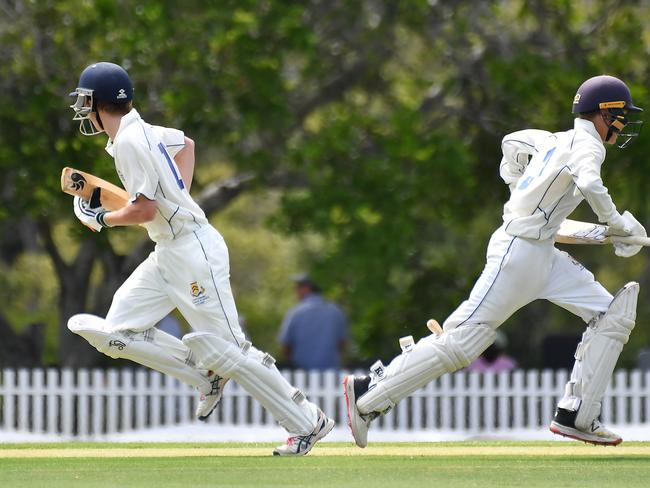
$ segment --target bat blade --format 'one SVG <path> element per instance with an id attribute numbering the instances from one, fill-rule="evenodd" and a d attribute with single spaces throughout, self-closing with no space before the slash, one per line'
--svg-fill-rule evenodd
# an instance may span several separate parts
<path id="1" fill-rule="evenodd" d="M 556 242 L 566 244 L 600 245 L 618 243 L 643 246 L 650 246 L 650 238 L 639 236 L 623 236 L 609 235 L 609 227 L 605 225 L 565 219 L 555 237 Z"/>
<path id="2" fill-rule="evenodd" d="M 123 189 L 109 182 L 91 174 L 75 169 L 68 167 L 62 169 L 61 180 L 61 188 L 63 192 L 74 196 L 78 196 L 88 202 L 93 201 L 94 206 L 100 206 L 108 210 L 117 210 L 122 208 L 128 204 L 129 200 L 128 193 Z"/>
<path id="3" fill-rule="evenodd" d="M 608 227 L 604 225 L 565 219 L 562 223 L 556 235 L 556 242 L 567 244 L 576 244 L 599 245 L 608 244 L 607 235 Z"/>

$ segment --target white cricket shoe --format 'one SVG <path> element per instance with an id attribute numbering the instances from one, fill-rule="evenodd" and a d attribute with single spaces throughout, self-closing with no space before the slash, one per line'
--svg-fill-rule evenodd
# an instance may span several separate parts
<path id="1" fill-rule="evenodd" d="M 622 438 L 618 435 L 604 427 L 598 419 L 594 419 L 589 427 L 585 430 L 578 429 L 575 425 L 575 419 L 577 412 L 564 409 L 558 407 L 554 419 L 551 423 L 550 428 L 551 432 L 559 435 L 588 443 L 599 445 L 612 446 L 618 445 L 622 442 Z"/>
<path id="2" fill-rule="evenodd" d="M 221 377 L 212 371 L 208 371 L 207 375 L 211 385 L 211 390 L 208 394 L 202 393 L 199 400 L 195 414 L 198 419 L 205 422 L 209 416 L 216 408 L 221 400 L 224 388 L 229 379 Z"/>
<path id="3" fill-rule="evenodd" d="M 307 454 L 317 442 L 327 435 L 333 428 L 335 424 L 334 420 L 329 418 L 318 408 L 317 423 L 315 429 L 309 434 L 289 437 L 285 444 L 274 449 L 273 456 L 302 456 Z"/>
<path id="4" fill-rule="evenodd" d="M 369 426 L 372 421 L 380 415 L 376 411 L 369 414 L 361 414 L 357 407 L 356 402 L 359 397 L 368 390 L 370 380 L 369 376 L 357 377 L 348 374 L 343 381 L 347 409 L 348 423 L 353 437 L 357 446 L 364 448 L 367 446 L 367 439 Z"/>

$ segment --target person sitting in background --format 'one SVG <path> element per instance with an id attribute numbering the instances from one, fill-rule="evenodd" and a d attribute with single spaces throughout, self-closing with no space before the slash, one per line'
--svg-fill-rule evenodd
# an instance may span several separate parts
<path id="1" fill-rule="evenodd" d="M 341 356 L 348 339 L 348 321 L 342 310 L 335 304 L 324 300 L 320 292 L 320 288 L 304 273 L 293 278 L 299 303 L 293 307 L 285 314 L 278 338 L 285 356 L 293 368 L 314 369 L 323 370 L 341 367 Z"/>
<path id="2" fill-rule="evenodd" d="M 507 339 L 505 335 L 499 331 L 497 331 L 495 342 L 490 346 L 474 361 L 466 369 L 471 372 L 497 372 L 510 371 L 517 368 L 517 364 L 516 360 L 505 353 L 505 349 L 507 345 Z"/>

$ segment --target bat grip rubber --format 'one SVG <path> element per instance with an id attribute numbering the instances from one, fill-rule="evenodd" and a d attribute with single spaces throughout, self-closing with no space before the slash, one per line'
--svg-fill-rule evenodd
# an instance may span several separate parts
<path id="1" fill-rule="evenodd" d="M 101 187 L 97 187 L 93 190 L 89 203 L 90 209 L 94 209 L 102 206 L 101 203 Z"/>

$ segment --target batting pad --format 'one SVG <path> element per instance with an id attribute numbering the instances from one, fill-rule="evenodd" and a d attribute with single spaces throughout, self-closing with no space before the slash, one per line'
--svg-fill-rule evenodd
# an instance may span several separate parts
<path id="1" fill-rule="evenodd" d="M 191 353 L 181 341 L 168 334 L 153 328 L 142 332 L 121 331 L 117 332 L 105 332 L 108 328 L 106 320 L 90 314 L 78 314 L 70 318 L 68 322 L 69 330 L 81 336 L 99 351 L 114 359 L 121 358 L 130 360 L 173 377 L 206 393 L 211 391 L 211 386 L 206 375 L 194 368 L 189 358 Z"/>
<path id="2" fill-rule="evenodd" d="M 575 355 L 576 360 L 569 381 L 566 386 L 564 398 L 559 402 L 559 407 L 571 410 L 578 410 L 575 422 L 577 429 L 586 430 L 601 413 L 601 402 L 623 347 L 628 341 L 635 324 L 639 284 L 635 282 L 629 282 L 614 297 L 607 311 L 593 322 L 584 333 Z"/>
<path id="3" fill-rule="evenodd" d="M 306 435 L 312 432 L 317 422 L 318 409 L 313 403 L 309 402 L 301 392 L 290 385 L 281 374 L 275 365 L 275 359 L 267 353 L 260 351 L 247 342 L 240 347 L 213 334 L 202 332 L 195 332 L 183 336 L 183 343 L 195 354 L 199 366 L 214 371 L 222 377 L 233 379 L 266 408 L 289 433 L 295 435 Z"/>
<path id="4" fill-rule="evenodd" d="M 422 339 L 412 347 L 405 349 L 403 353 L 395 358 L 386 368 L 374 366 L 371 370 L 371 380 L 368 391 L 357 399 L 357 407 L 361 413 L 384 412 L 388 410 L 401 400 L 445 373 L 452 372 L 467 366 L 483 352 L 495 339 L 497 333 L 488 326 L 479 324 L 458 327 L 444 332 L 439 335 L 431 335 Z"/>

